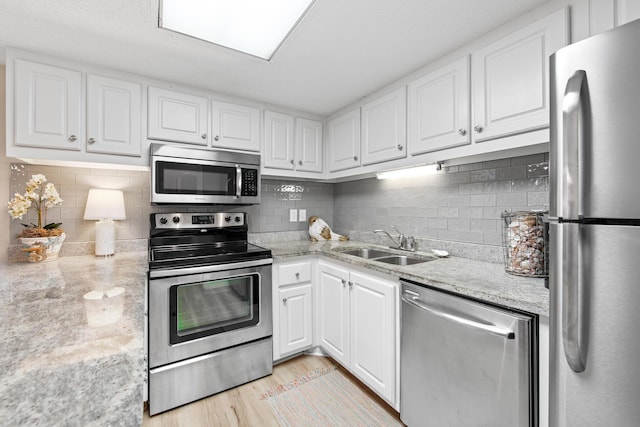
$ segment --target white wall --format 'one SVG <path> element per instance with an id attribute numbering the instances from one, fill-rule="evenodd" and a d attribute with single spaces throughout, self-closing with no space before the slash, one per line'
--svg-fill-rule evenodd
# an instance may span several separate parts
<path id="1" fill-rule="evenodd" d="M 0 213 L 0 230 L 6 230 L 0 233 L 0 264 L 6 263 L 8 254 L 8 247 L 10 238 L 9 231 L 10 218 L 7 212 L 4 208 L 9 200 L 9 178 L 10 174 L 9 163 L 5 153 L 6 137 L 6 92 L 6 87 L 5 82 L 6 70 L 4 65 L 0 65 L 0 201 L 3 208 L 2 213 Z"/>

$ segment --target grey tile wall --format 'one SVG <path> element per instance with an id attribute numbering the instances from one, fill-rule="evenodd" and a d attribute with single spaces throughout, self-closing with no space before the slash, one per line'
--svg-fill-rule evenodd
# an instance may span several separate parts
<path id="1" fill-rule="evenodd" d="M 373 229 L 384 229 L 396 235 L 390 225 L 395 225 L 404 233 L 417 237 L 424 248 L 435 247 L 446 248 L 457 255 L 468 255 L 468 251 L 485 253 L 476 255 L 482 259 L 500 262 L 501 258 L 501 225 L 500 214 L 505 211 L 532 210 L 548 210 L 548 156 L 543 154 L 449 167 L 433 175 L 417 178 L 398 180 L 378 180 L 374 178 L 364 180 L 334 184 L 334 220 L 336 230 L 359 240 L 385 244 L 391 243 L 386 236 L 371 233 Z"/>
<path id="2" fill-rule="evenodd" d="M 203 207 L 173 206 L 150 206 L 149 183 L 149 172 L 103 169 L 76 168 L 32 165 L 15 163 L 10 165 L 11 170 L 10 185 L 10 194 L 24 193 L 26 183 L 33 174 L 44 174 L 48 181 L 55 184 L 64 202 L 61 206 L 49 208 L 47 222 L 61 222 L 67 236 L 66 242 L 86 242 L 95 240 L 94 229 L 95 221 L 84 221 L 83 217 L 89 188 L 102 188 L 119 189 L 123 191 L 125 200 L 126 220 L 116 222 L 116 240 L 148 239 L 149 221 L 149 214 L 153 212 L 192 211 L 207 209 L 237 211 L 247 211 L 249 216 L 249 232 L 254 233 L 299 231 L 306 231 L 308 227 L 306 222 L 289 222 L 289 209 L 306 209 L 308 216 L 317 215 L 331 223 L 333 219 L 333 185 L 309 182 L 296 182 L 265 179 L 261 182 L 262 200 L 260 205 L 239 207 L 233 206 Z M 32 209 L 28 216 L 22 220 L 11 220 L 10 224 L 11 244 L 18 244 L 14 237 L 22 230 L 21 222 L 34 222 L 38 220 Z"/>
<path id="3" fill-rule="evenodd" d="M 500 215 L 503 211 L 528 210 L 543 210 L 548 208 L 548 155 L 542 154 L 448 167 L 434 175 L 406 180 L 378 180 L 374 178 L 335 184 L 269 179 L 263 179 L 261 204 L 252 206 L 218 206 L 215 210 L 246 211 L 249 216 L 249 230 L 253 241 L 270 241 L 286 238 L 307 239 L 307 222 L 289 222 L 289 209 L 306 209 L 308 216 L 315 215 L 323 218 L 338 232 L 360 241 L 385 244 L 390 243 L 385 236 L 371 233 L 373 229 L 380 228 L 393 232 L 390 226 L 395 225 L 404 233 L 416 236 L 422 249 L 437 247 L 448 250 L 454 255 L 467 256 L 497 262 L 502 260 Z M 196 208 L 185 206 L 151 206 L 149 202 L 149 172 L 11 164 L 11 194 L 24 192 L 24 185 L 31 175 L 41 173 L 56 185 L 64 202 L 62 206 L 49 209 L 48 220 L 61 222 L 68 236 L 67 242 L 89 242 L 94 240 L 94 222 L 82 219 L 89 189 L 94 187 L 120 189 L 124 192 L 127 220 L 116 222 L 116 239 L 121 242 L 148 238 L 149 214 L 153 212 L 196 211 L 210 207 Z M 19 220 L 12 220 L 10 225 L 11 243 L 16 244 L 15 236 L 22 228 Z M 31 214 L 26 220 L 35 221 Z"/>

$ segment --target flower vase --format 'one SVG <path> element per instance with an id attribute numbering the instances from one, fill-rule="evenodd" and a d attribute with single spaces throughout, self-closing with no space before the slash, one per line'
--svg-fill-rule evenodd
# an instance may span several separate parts
<path id="1" fill-rule="evenodd" d="M 57 259 L 59 252 L 66 237 L 65 233 L 60 234 L 62 235 L 47 237 L 19 238 L 23 246 L 22 251 L 26 253 L 27 261 L 32 262 L 44 262 L 53 261 Z"/>

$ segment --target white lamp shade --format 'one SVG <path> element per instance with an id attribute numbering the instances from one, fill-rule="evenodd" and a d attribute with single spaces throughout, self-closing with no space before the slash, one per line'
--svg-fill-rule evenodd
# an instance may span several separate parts
<path id="1" fill-rule="evenodd" d="M 101 189 L 90 189 L 84 214 L 84 220 L 99 220 L 103 219 L 120 220 L 126 219 L 123 192 L 119 190 Z"/>

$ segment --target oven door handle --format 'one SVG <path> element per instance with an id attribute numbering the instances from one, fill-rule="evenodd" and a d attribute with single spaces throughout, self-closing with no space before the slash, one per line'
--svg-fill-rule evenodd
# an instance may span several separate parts
<path id="1" fill-rule="evenodd" d="M 149 278 L 157 278 L 175 276 L 180 276 L 213 272 L 225 271 L 270 265 L 274 262 L 272 258 L 266 258 L 268 259 L 263 259 L 231 263 L 227 263 L 215 265 L 210 265 L 194 267 L 183 267 L 175 269 L 167 269 L 149 270 Z"/>
<path id="2" fill-rule="evenodd" d="M 236 192 L 235 199 L 237 199 L 241 197 L 242 189 L 242 170 L 240 166 L 241 165 L 236 164 Z"/>

